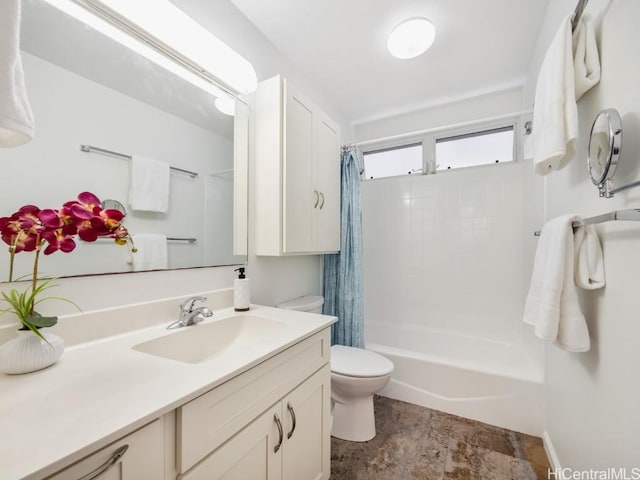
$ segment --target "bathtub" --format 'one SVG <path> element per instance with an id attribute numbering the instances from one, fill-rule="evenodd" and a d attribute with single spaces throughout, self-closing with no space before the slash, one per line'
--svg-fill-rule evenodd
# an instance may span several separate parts
<path id="1" fill-rule="evenodd" d="M 459 335 L 421 327 L 417 327 L 379 324 L 368 322 L 366 326 L 366 348 L 379 353 L 388 358 L 394 363 L 395 368 L 390 382 L 379 394 L 385 396 L 540 437 L 543 432 L 543 374 L 542 367 L 534 363 L 523 350 L 512 344 Z"/>

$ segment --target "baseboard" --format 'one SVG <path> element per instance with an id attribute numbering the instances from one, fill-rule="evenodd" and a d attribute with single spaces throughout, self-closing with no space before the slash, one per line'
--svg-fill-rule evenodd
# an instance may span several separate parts
<path id="1" fill-rule="evenodd" d="M 547 430 L 545 430 L 542 437 L 543 441 L 544 448 L 550 463 L 551 469 L 557 471 L 562 469 L 561 465 L 554 447 L 553 446 L 550 436 Z"/>

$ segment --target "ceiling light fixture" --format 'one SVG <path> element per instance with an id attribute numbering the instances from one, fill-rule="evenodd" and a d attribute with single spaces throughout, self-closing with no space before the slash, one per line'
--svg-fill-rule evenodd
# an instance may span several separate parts
<path id="1" fill-rule="evenodd" d="M 47 2 L 198 87 L 218 97 L 230 94 L 244 94 L 254 92 L 257 86 L 257 78 L 254 68 L 249 62 L 167 0 L 44 0 Z"/>
<path id="2" fill-rule="evenodd" d="M 413 18 L 403 21 L 394 28 L 388 38 L 387 46 L 391 54 L 396 58 L 405 59 L 413 58 L 423 53 L 433 44 L 435 37 L 435 28 L 432 22 L 425 18 Z"/>

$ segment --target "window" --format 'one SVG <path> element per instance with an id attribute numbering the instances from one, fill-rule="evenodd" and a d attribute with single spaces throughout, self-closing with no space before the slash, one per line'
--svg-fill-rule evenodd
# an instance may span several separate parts
<path id="1" fill-rule="evenodd" d="M 422 136 L 414 135 L 404 138 L 404 144 L 390 144 L 374 146 L 369 150 L 363 150 L 364 179 L 374 179 L 412 174 L 434 174 L 448 170 L 516 161 L 519 143 L 516 134 L 523 119 L 516 116 L 504 119 L 481 122 L 455 127 L 436 128 L 425 132 Z"/>
<path id="2" fill-rule="evenodd" d="M 514 160 L 514 126 L 510 126 L 459 135 L 437 138 L 435 142 L 435 162 L 438 171 L 459 168 L 497 163 L 510 162 Z"/>
<path id="3" fill-rule="evenodd" d="M 422 173 L 423 165 L 423 147 L 422 142 L 413 144 L 369 151 L 363 153 L 365 178 L 371 179 L 404 175 L 415 173 Z"/>

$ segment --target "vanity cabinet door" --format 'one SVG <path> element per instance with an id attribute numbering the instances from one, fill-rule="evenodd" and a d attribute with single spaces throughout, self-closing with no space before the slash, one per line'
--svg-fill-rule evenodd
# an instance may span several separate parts
<path id="1" fill-rule="evenodd" d="M 161 480 L 165 478 L 164 433 L 162 423 L 159 419 L 112 444 L 92 454 L 69 467 L 48 478 L 48 480 L 76 480 L 80 479 L 93 480 L 137 480 L 148 479 Z"/>
<path id="2" fill-rule="evenodd" d="M 178 475 L 179 480 L 280 480 L 282 476 L 282 443 L 284 432 L 281 436 L 277 421 L 281 422 L 282 416 L 282 407 L 280 402 L 268 410 L 184 475 Z"/>
<path id="3" fill-rule="evenodd" d="M 282 404 L 285 428 L 282 467 L 282 480 L 325 480 L 329 478 L 330 469 L 330 367 L 328 363 L 283 399 Z"/>

